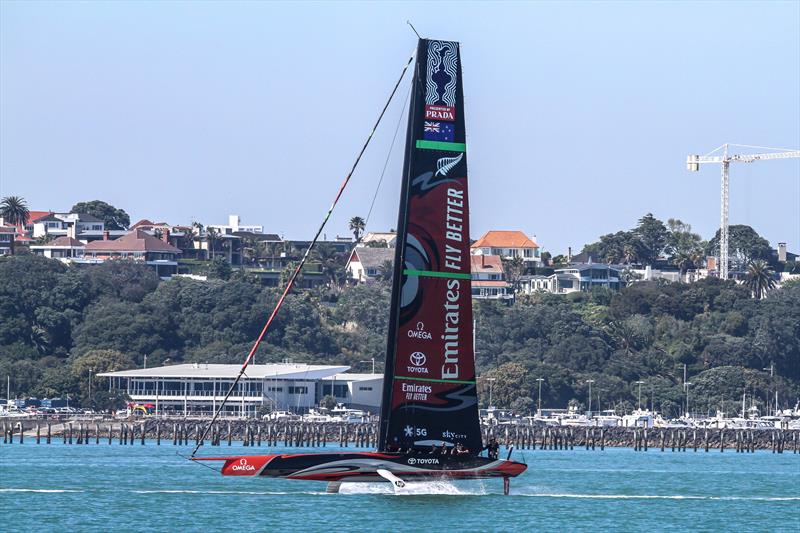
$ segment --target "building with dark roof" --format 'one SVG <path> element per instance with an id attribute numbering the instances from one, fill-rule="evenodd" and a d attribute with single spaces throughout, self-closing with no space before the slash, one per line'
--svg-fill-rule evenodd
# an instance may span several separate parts
<path id="1" fill-rule="evenodd" d="M 351 278 L 362 283 L 379 278 L 382 273 L 382 268 L 388 261 L 391 265 L 394 262 L 395 250 L 391 248 L 358 247 L 353 249 L 347 262 L 346 269 L 350 274 Z"/>

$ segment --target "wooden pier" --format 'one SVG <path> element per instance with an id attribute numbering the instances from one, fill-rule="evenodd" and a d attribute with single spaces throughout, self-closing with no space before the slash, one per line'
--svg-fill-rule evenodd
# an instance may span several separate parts
<path id="1" fill-rule="evenodd" d="M 578 427 L 483 426 L 484 443 L 494 437 L 501 445 L 519 450 L 572 450 L 577 447 L 587 450 L 603 451 L 607 447 L 629 447 L 638 452 L 646 452 L 650 449 L 675 452 L 708 452 L 712 449 L 737 453 L 753 453 L 757 450 L 797 454 L 800 446 L 800 430 L 772 429 L 692 429 Z M 60 439 L 63 444 L 88 445 L 166 445 L 181 446 L 196 445 L 208 422 L 200 420 L 140 420 L 89 422 L 82 421 L 68 422 L 15 421 L 7 419 L 0 421 L 3 444 L 49 444 Z M 245 447 L 294 447 L 325 448 L 328 444 L 376 449 L 378 433 L 377 424 L 278 422 L 255 420 L 223 421 L 215 422 L 207 433 L 207 446 L 232 446 L 235 441 Z"/>

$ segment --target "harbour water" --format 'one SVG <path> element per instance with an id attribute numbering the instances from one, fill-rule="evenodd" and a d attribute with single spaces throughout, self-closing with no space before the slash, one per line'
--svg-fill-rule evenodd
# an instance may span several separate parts
<path id="1" fill-rule="evenodd" d="M 514 456 L 529 463 L 529 471 L 512 481 L 510 496 L 503 496 L 501 480 L 446 483 L 411 483 L 402 494 L 394 494 L 388 484 L 344 484 L 340 494 L 326 494 L 324 483 L 226 477 L 177 456 L 175 447 L 148 442 L 146 446 L 48 445 L 0 445 L 0 505 L 5 530 L 46 531 L 333 531 L 590 531 L 800 531 L 800 456 L 793 454 L 713 452 L 660 452 L 636 453 L 626 448 L 597 451 L 539 450 Z M 267 449 L 234 447 L 206 448 L 205 454 L 256 453 Z M 188 454 L 191 448 L 185 447 L 177 451 Z"/>

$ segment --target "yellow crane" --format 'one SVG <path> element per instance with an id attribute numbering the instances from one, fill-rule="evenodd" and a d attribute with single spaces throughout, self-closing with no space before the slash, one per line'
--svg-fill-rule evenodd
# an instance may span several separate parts
<path id="1" fill-rule="evenodd" d="M 719 245 L 720 249 L 718 270 L 720 279 L 728 279 L 729 269 L 729 169 L 730 163 L 750 163 L 756 161 L 774 159 L 800 158 L 800 150 L 794 150 L 745 145 L 725 144 L 704 155 L 688 155 L 687 160 L 687 169 L 694 172 L 699 171 L 700 164 L 720 164 L 722 169 L 721 184 L 721 204 Z M 771 152 L 750 154 L 730 154 L 730 147 L 767 150 Z"/>

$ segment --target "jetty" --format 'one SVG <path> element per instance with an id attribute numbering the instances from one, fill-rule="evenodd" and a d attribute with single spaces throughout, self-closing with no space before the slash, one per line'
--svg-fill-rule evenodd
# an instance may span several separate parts
<path id="1" fill-rule="evenodd" d="M 580 449 L 602 451 L 607 447 L 629 447 L 636 451 L 707 452 L 711 450 L 753 453 L 757 450 L 797 454 L 800 449 L 800 429 L 691 429 L 606 427 L 481 426 L 484 443 L 495 437 L 501 446 L 522 450 L 567 450 Z M 203 420 L 160 420 L 156 419 L 90 422 L 86 421 L 47 422 L 6 419 L 0 422 L 3 445 L 63 443 L 78 445 L 197 445 L 208 423 Z M 378 426 L 374 423 L 311 422 L 293 421 L 267 421 L 251 419 L 230 421 L 223 420 L 213 423 L 202 445 L 213 446 L 278 447 L 324 448 L 330 445 L 373 448 L 377 446 Z"/>

